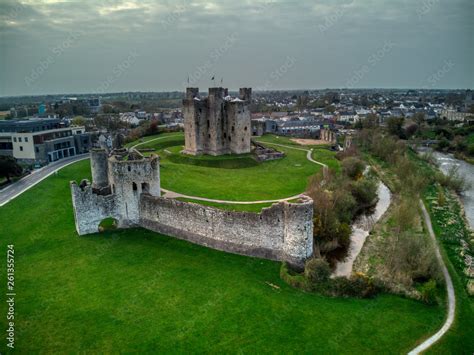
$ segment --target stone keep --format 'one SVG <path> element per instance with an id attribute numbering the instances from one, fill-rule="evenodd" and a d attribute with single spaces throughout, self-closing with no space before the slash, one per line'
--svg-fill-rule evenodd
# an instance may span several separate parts
<path id="1" fill-rule="evenodd" d="M 229 211 L 168 198 L 160 197 L 160 172 L 158 156 L 144 157 L 139 152 L 115 151 L 109 156 L 104 150 L 91 150 L 91 165 L 93 181 L 83 180 L 79 186 L 76 182 L 71 182 L 72 199 L 76 228 L 79 235 L 97 233 L 101 221 L 107 218 L 114 218 L 120 228 L 125 228 L 138 226 L 212 248 L 239 254 L 254 256 L 275 260 L 286 261 L 292 265 L 302 268 L 305 260 L 313 254 L 313 202 L 309 197 L 303 196 L 296 203 L 280 202 L 263 209 L 260 213 Z"/>
<path id="2" fill-rule="evenodd" d="M 249 153 L 251 150 L 251 118 L 249 106 L 251 102 L 251 88 L 242 88 L 240 89 L 238 98 L 231 98 L 228 94 L 228 90 L 218 86 L 218 88 L 209 88 L 209 93 L 207 98 L 199 98 L 199 88 L 187 88 L 185 98 L 183 104 L 185 139 L 185 153 L 193 155 L 207 154 L 216 156 L 226 154 L 238 154 Z"/>

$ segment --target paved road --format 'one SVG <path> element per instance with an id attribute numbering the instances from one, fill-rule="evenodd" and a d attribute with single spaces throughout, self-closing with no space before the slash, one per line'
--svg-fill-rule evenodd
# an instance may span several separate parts
<path id="1" fill-rule="evenodd" d="M 31 174 L 26 176 L 20 180 L 8 186 L 0 191 L 0 207 L 6 205 L 7 203 L 46 178 L 52 174 L 66 166 L 81 160 L 88 159 L 90 155 L 87 153 L 64 159 L 50 164 L 42 168 L 35 170 Z"/>
<path id="2" fill-rule="evenodd" d="M 441 266 L 444 277 L 445 278 L 448 296 L 448 314 L 445 322 L 439 331 L 409 352 L 409 355 L 419 354 L 426 350 L 439 340 L 449 329 L 454 321 L 455 309 L 455 294 L 452 280 L 440 252 L 438 243 L 432 227 L 432 225 L 430 217 L 423 202 L 420 199 L 420 205 L 422 210 L 425 223 L 428 228 L 429 234 L 435 246 L 436 256 Z"/>

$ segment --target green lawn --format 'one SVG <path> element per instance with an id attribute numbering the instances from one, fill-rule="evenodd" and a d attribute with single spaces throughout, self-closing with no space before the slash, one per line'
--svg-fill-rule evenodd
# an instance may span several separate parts
<path id="1" fill-rule="evenodd" d="M 342 299 L 327 298 L 290 288 L 279 277 L 280 263 L 216 251 L 140 229 L 110 231 L 102 234 L 80 237 L 76 236 L 68 181 L 90 177 L 89 162 L 84 161 L 69 166 L 40 183 L 0 209 L 0 245 L 4 256 L 7 244 L 15 244 L 16 351 L 23 353 L 132 352 L 162 352 L 185 353 L 189 352 L 276 353 L 405 353 L 419 341 L 439 328 L 445 315 L 442 309 L 394 296 L 382 295 L 372 300 Z M 6 302 L 0 302 L 2 329 L 6 329 Z M 4 335 L 0 347 L 1 352 L 7 352 Z M 5 296 L 5 278 L 0 291 Z"/>
<path id="2" fill-rule="evenodd" d="M 462 235 L 466 241 L 469 233 L 465 228 L 465 223 L 462 219 L 457 201 L 453 200 L 448 196 L 445 206 L 439 206 L 437 202 L 438 191 L 434 186 L 430 186 L 424 194 L 424 199 L 431 217 L 434 231 L 442 248 L 444 259 L 454 284 L 456 299 L 456 317 L 452 327 L 448 333 L 430 350 L 431 353 L 442 354 L 450 353 L 463 354 L 461 353 L 472 354 L 474 351 L 474 297 L 468 295 L 466 289 L 467 278 L 463 271 L 465 266 L 462 257 L 459 252 L 459 239 Z"/>
<path id="3" fill-rule="evenodd" d="M 193 157 L 180 154 L 184 144 L 184 135 L 175 133 L 145 138 L 149 142 L 137 147 L 141 149 L 154 149 L 161 157 L 161 183 L 163 188 L 187 195 L 217 199 L 249 201 L 266 200 L 284 198 L 296 195 L 305 191 L 309 177 L 321 170 L 321 166 L 306 160 L 306 151 L 280 147 L 274 147 L 286 153 L 286 157 L 280 160 L 258 163 L 248 154 L 236 156 L 230 155 L 216 157 L 206 156 Z M 313 154 L 313 158 L 337 168 L 339 164 L 334 157 L 335 153 L 318 147 Z M 296 148 L 307 149 L 292 142 L 287 138 L 268 135 L 263 137 L 258 137 L 258 141 L 271 142 L 294 146 Z M 158 137 L 165 137 L 161 140 L 150 141 Z M 128 144 L 132 146 L 138 142 Z"/>
<path id="4" fill-rule="evenodd" d="M 246 204 L 230 204 L 211 202 L 199 200 L 185 198 L 179 197 L 178 200 L 187 202 L 191 202 L 207 206 L 216 207 L 220 209 L 226 210 L 237 211 L 260 212 L 264 208 L 269 207 L 274 203 L 268 203 Z"/>

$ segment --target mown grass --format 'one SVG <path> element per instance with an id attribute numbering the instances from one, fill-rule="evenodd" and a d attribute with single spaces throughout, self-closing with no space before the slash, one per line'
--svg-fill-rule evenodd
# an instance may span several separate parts
<path id="1" fill-rule="evenodd" d="M 458 201 L 449 196 L 448 192 L 444 191 L 445 196 L 445 202 L 443 206 L 439 206 L 438 199 L 439 189 L 432 185 L 424 192 L 424 200 L 431 217 L 434 231 L 442 248 L 442 253 L 455 287 L 456 303 L 456 314 L 455 321 L 449 331 L 434 347 L 430 349 L 430 353 L 443 354 L 449 353 L 462 354 L 472 354 L 474 350 L 474 297 L 468 295 L 466 289 L 467 278 L 464 272 L 464 265 L 462 256 L 460 254 L 460 237 L 468 241 L 469 235 L 465 221 L 461 218 L 461 213 Z"/>
<path id="2" fill-rule="evenodd" d="M 441 325 L 443 314 L 438 307 L 430 307 L 414 301 L 387 295 L 368 300 L 327 298 L 290 288 L 279 277 L 280 263 L 219 252 L 141 229 L 119 230 L 83 237 L 76 236 L 68 181 L 90 177 L 89 163 L 84 161 L 69 166 L 34 187 L 0 209 L 0 249 L 5 251 L 7 244 L 15 244 L 16 339 L 15 350 L 20 353 L 139 352 L 187 353 L 191 352 L 284 353 L 404 353 Z M 0 302 L 1 326 L 6 330 L 6 302 Z M 2 336 L 0 351 L 7 353 L 6 342 Z M 5 295 L 6 282 L 1 282 L 0 292 Z"/>
<path id="3" fill-rule="evenodd" d="M 178 200 L 187 202 L 191 202 L 207 206 L 216 207 L 220 209 L 232 211 L 260 212 L 264 208 L 269 207 L 274 203 L 269 203 L 247 204 L 229 204 L 221 203 L 206 201 L 192 199 L 179 197 Z"/>
<path id="4" fill-rule="evenodd" d="M 240 156 L 228 155 L 216 157 L 206 156 L 187 156 L 180 153 L 183 148 L 184 141 L 183 134 L 171 133 L 147 138 L 147 143 L 140 145 L 138 149 L 149 148 L 154 149 L 161 157 L 161 183 L 163 188 L 191 196 L 234 201 L 247 201 L 270 200 L 285 198 L 297 195 L 305 191 L 309 177 L 322 169 L 322 167 L 307 160 L 305 151 L 281 147 L 275 147 L 287 154 L 283 159 L 260 163 L 256 162 L 248 153 Z M 332 152 L 317 148 L 313 154 L 314 159 L 320 159 L 334 166 L 339 164 L 334 158 Z M 258 141 L 275 142 L 305 149 L 286 138 L 270 136 L 258 137 Z M 164 137 L 162 139 L 151 141 L 158 137 Z M 130 147 L 138 142 L 129 143 Z"/>

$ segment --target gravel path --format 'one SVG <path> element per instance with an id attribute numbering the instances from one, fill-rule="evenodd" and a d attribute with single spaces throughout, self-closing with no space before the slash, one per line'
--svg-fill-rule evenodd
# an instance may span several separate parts
<path id="1" fill-rule="evenodd" d="M 439 331 L 409 352 L 409 355 L 419 354 L 426 350 L 439 340 L 449 329 L 454 321 L 455 309 L 455 293 L 451 277 L 442 257 L 436 237 L 433 230 L 431 220 L 429 215 L 423 202 L 420 199 L 420 205 L 422 210 L 425 223 L 426 224 L 431 238 L 435 246 L 436 256 L 441 266 L 446 283 L 448 298 L 448 314 L 445 322 Z"/>

